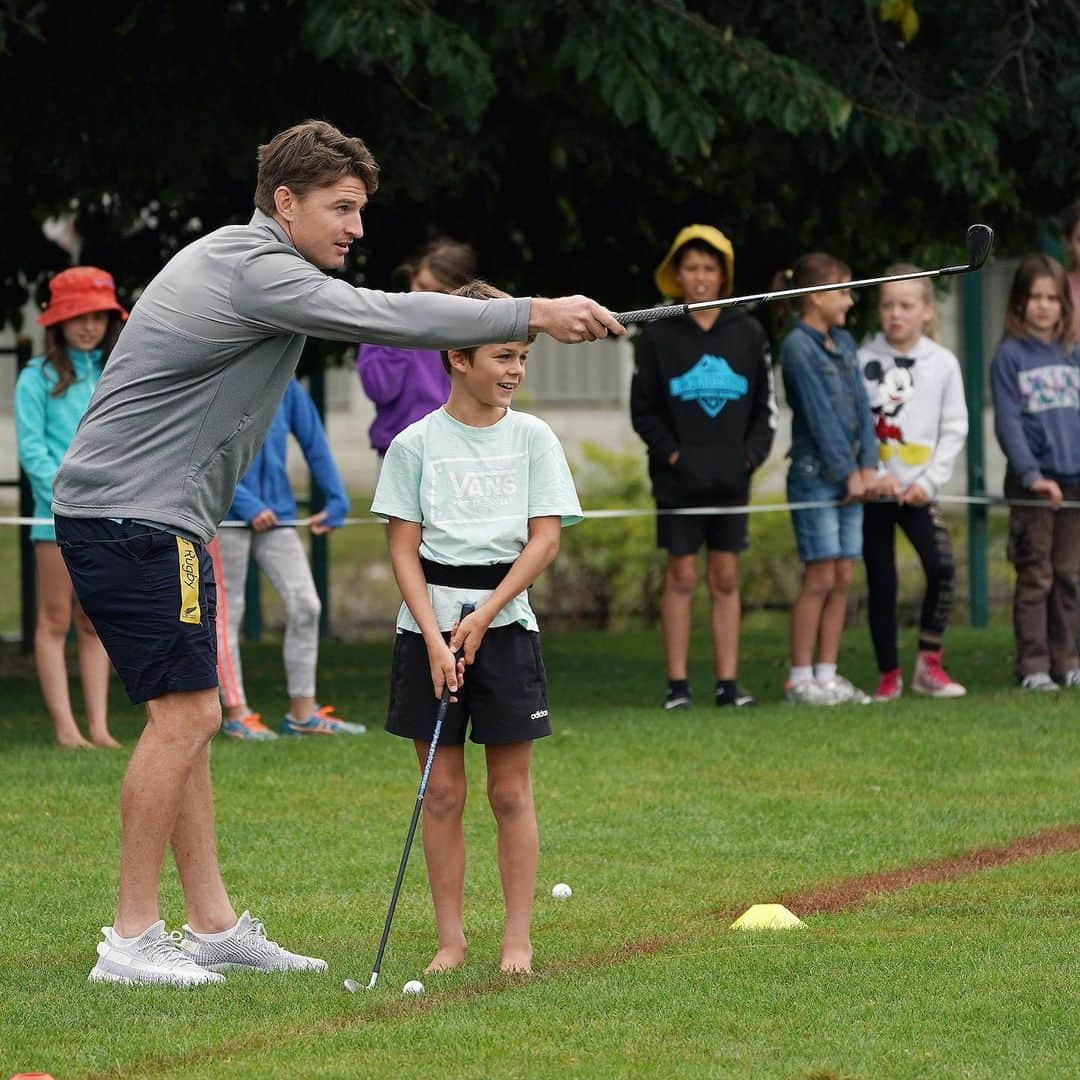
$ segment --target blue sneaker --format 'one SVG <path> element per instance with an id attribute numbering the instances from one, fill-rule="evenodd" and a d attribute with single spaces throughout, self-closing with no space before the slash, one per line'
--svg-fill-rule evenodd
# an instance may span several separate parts
<path id="1" fill-rule="evenodd" d="M 261 714 L 249 713 L 237 719 L 222 718 L 221 733 L 230 738 L 239 740 L 268 741 L 277 739 L 277 734 L 261 722 Z"/>
<path id="2" fill-rule="evenodd" d="M 298 721 L 289 714 L 285 715 L 280 728 L 282 734 L 291 735 L 325 734 L 330 735 L 363 735 L 367 728 L 361 724 L 346 722 L 331 715 L 334 709 L 332 705 L 317 706 L 315 711 L 305 721 Z"/>

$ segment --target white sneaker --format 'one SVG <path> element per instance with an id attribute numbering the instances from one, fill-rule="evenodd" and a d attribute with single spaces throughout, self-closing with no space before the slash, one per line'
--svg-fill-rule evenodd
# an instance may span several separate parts
<path id="1" fill-rule="evenodd" d="M 1022 679 L 1020 685 L 1023 690 L 1042 692 L 1057 692 L 1060 688 L 1046 672 L 1037 672 L 1026 675 Z"/>
<path id="2" fill-rule="evenodd" d="M 870 704 L 872 698 L 854 685 L 846 678 L 838 674 L 819 684 L 823 692 L 828 699 L 828 704 Z"/>
<path id="3" fill-rule="evenodd" d="M 826 706 L 834 703 L 826 694 L 821 685 L 812 678 L 795 683 L 789 682 L 785 683 L 784 691 L 786 700 L 793 704 L 816 706 Z"/>
<path id="4" fill-rule="evenodd" d="M 201 969 L 216 971 L 231 969 L 245 969 L 269 972 L 287 972 L 300 971 L 325 972 L 328 966 L 324 960 L 292 953 L 268 938 L 264 924 L 245 910 L 230 936 L 219 940 L 208 940 L 195 932 L 185 923 L 181 947 L 186 957 Z"/>
<path id="5" fill-rule="evenodd" d="M 1080 688 L 1080 668 L 1074 668 L 1065 672 L 1062 678 L 1061 686 L 1067 689 L 1075 689 Z"/>
<path id="6" fill-rule="evenodd" d="M 179 943 L 180 933 L 169 934 L 165 932 L 163 920 L 159 920 L 131 943 L 119 944 L 112 927 L 102 927 L 105 940 L 97 945 L 98 960 L 88 977 L 89 981 L 131 985 L 160 983 L 180 987 L 191 987 L 224 981 L 224 976 L 202 969 L 182 952 Z"/>

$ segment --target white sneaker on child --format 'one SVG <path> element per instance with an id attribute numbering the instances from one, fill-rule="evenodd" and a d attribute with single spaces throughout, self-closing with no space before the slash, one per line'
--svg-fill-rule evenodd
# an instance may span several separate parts
<path id="1" fill-rule="evenodd" d="M 1023 690 L 1041 692 L 1057 692 L 1060 688 L 1046 672 L 1037 672 L 1026 675 L 1022 679 L 1020 685 Z"/>
<path id="2" fill-rule="evenodd" d="M 872 699 L 860 689 L 856 687 L 846 678 L 838 674 L 820 684 L 823 692 L 829 699 L 829 704 L 870 704 Z"/>
<path id="3" fill-rule="evenodd" d="M 291 972 L 298 971 L 325 972 L 328 966 L 324 960 L 292 953 L 267 937 L 266 929 L 262 922 L 245 911 L 231 933 L 223 938 L 213 935 L 201 936 L 185 924 L 181 946 L 187 958 L 202 969 L 217 971 L 231 969 L 245 969 L 269 972 Z"/>
<path id="4" fill-rule="evenodd" d="M 88 981 L 124 984 L 163 984 L 179 987 L 192 987 L 225 981 L 223 976 L 201 968 L 181 951 L 178 932 L 171 934 L 165 932 L 163 920 L 159 920 L 131 942 L 120 942 L 112 927 L 102 927 L 105 940 L 97 945 L 98 960 L 88 977 Z"/>
<path id="5" fill-rule="evenodd" d="M 820 683 L 812 679 L 807 679 L 796 682 L 787 681 L 784 687 L 785 697 L 788 703 L 813 706 L 826 706 L 835 703 L 827 697 Z"/>

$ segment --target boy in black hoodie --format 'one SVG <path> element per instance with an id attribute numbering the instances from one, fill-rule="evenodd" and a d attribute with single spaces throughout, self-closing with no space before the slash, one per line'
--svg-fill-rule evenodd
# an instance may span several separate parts
<path id="1" fill-rule="evenodd" d="M 690 507 L 738 507 L 748 501 L 751 473 L 769 456 L 776 425 L 769 342 L 757 319 L 738 311 L 711 310 L 645 324 L 636 346 L 636 368 L 631 390 L 631 421 L 648 448 L 650 476 L 658 511 Z M 667 710 L 691 705 L 687 666 L 693 596 L 697 581 L 697 554 L 703 543 L 707 549 L 707 580 L 711 596 L 717 705 L 753 705 L 755 700 L 736 686 L 741 608 L 738 583 L 738 553 L 748 546 L 747 514 L 659 514 L 657 520 L 658 545 L 669 553 L 660 612 L 668 671 Z M 733 288 L 733 246 L 724 234 L 709 225 L 692 225 L 681 230 L 654 276 L 661 293 L 680 302 L 695 303 L 730 296 Z"/>

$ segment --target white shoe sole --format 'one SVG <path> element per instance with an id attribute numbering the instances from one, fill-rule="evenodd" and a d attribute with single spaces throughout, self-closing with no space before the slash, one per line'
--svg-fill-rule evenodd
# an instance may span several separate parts
<path id="1" fill-rule="evenodd" d="M 922 688 L 916 685 L 911 686 L 913 692 L 920 695 L 938 699 L 949 699 L 962 697 L 966 695 L 967 691 L 964 687 L 955 684 L 947 688 L 933 689 Z"/>
<path id="2" fill-rule="evenodd" d="M 312 966 L 296 967 L 265 967 L 249 964 L 227 962 L 203 966 L 203 970 L 219 973 L 231 971 L 248 971 L 271 975 L 276 974 L 314 974 L 325 973 L 329 968 L 324 961 L 321 967 Z"/>
<path id="3" fill-rule="evenodd" d="M 130 986 L 161 986 L 173 989 L 193 989 L 225 982 L 224 976 L 210 977 L 201 980 L 187 979 L 167 979 L 163 978 L 147 979 L 139 979 L 123 976 L 112 972 L 100 970 L 95 966 L 88 975 L 87 981 L 97 983 Z M 209 975 L 215 974 L 208 971 Z"/>

